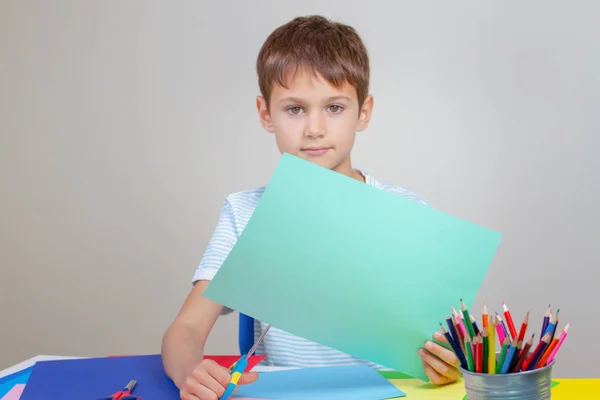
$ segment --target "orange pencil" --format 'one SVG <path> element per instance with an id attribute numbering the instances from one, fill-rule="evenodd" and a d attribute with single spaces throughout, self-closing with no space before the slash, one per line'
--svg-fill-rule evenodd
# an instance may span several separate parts
<path id="1" fill-rule="evenodd" d="M 482 330 L 484 331 L 488 329 L 489 319 L 489 317 L 486 303 L 484 301 L 483 305 L 482 318 L 482 324 L 483 328 Z"/>
<path id="2" fill-rule="evenodd" d="M 560 346 L 567 336 L 570 325 L 570 321 L 563 329 L 562 333 L 559 339 L 558 337 L 553 339 L 552 343 L 553 347 L 543 354 L 543 358 L 538 364 L 538 368 L 546 365 L 550 363 L 553 359 L 553 355 L 555 355 L 558 350 Z"/>
<path id="3" fill-rule="evenodd" d="M 545 366 L 546 363 L 551 353 L 559 342 L 559 338 L 554 338 L 548 347 L 547 347 L 542 356 L 538 362 L 535 367 L 536 369 Z"/>

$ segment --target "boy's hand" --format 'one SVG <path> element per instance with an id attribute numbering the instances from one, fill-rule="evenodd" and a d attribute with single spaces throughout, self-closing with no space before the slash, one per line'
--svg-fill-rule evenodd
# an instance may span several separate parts
<path id="1" fill-rule="evenodd" d="M 224 393 L 229 383 L 231 378 L 229 369 L 221 366 L 213 360 L 205 359 L 197 365 L 188 377 L 181 388 L 180 394 L 181 400 L 218 400 Z M 258 372 L 243 373 L 237 385 L 247 384 L 258 380 Z"/>
<path id="2" fill-rule="evenodd" d="M 425 373 L 430 379 L 432 383 L 439 385 L 443 385 L 454 381 L 460 378 L 461 374 L 459 368 L 460 362 L 453 351 L 431 341 L 427 341 L 424 348 L 419 349 L 419 354 L 421 357 Z M 433 337 L 436 340 L 447 343 L 445 336 L 440 332 L 436 332 Z"/>

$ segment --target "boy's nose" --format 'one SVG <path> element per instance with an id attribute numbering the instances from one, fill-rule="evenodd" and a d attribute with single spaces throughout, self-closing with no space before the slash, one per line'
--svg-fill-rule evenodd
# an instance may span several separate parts
<path id="1" fill-rule="evenodd" d="M 324 136 L 325 129 L 324 116 L 320 113 L 314 113 L 308 120 L 308 124 L 306 128 L 306 136 L 310 138 L 319 138 Z"/>

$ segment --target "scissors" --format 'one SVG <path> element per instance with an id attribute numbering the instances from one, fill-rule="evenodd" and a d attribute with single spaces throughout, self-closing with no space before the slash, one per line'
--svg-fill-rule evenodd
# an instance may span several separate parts
<path id="1" fill-rule="evenodd" d="M 131 394 L 132 391 L 137 382 L 136 380 L 131 380 L 123 389 L 109 396 L 98 399 L 99 400 L 142 400 L 141 397 Z"/>
<path id="2" fill-rule="evenodd" d="M 239 380 L 247 365 L 248 360 L 262 341 L 267 333 L 271 327 L 269 324 L 252 347 L 247 353 L 243 355 L 235 362 L 228 368 L 231 372 L 231 379 L 223 395 L 219 400 L 228 400 L 237 386 Z"/>

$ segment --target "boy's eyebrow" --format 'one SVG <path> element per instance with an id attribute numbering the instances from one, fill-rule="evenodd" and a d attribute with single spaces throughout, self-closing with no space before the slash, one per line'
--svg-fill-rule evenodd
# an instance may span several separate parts
<path id="1" fill-rule="evenodd" d="M 279 103 L 289 102 L 298 103 L 302 103 L 303 101 L 302 99 L 295 97 L 293 97 L 289 96 L 291 97 L 286 97 L 280 100 Z M 333 96 L 326 99 L 326 102 L 331 102 L 341 100 L 352 101 L 350 100 L 352 99 L 347 96 Z"/>

